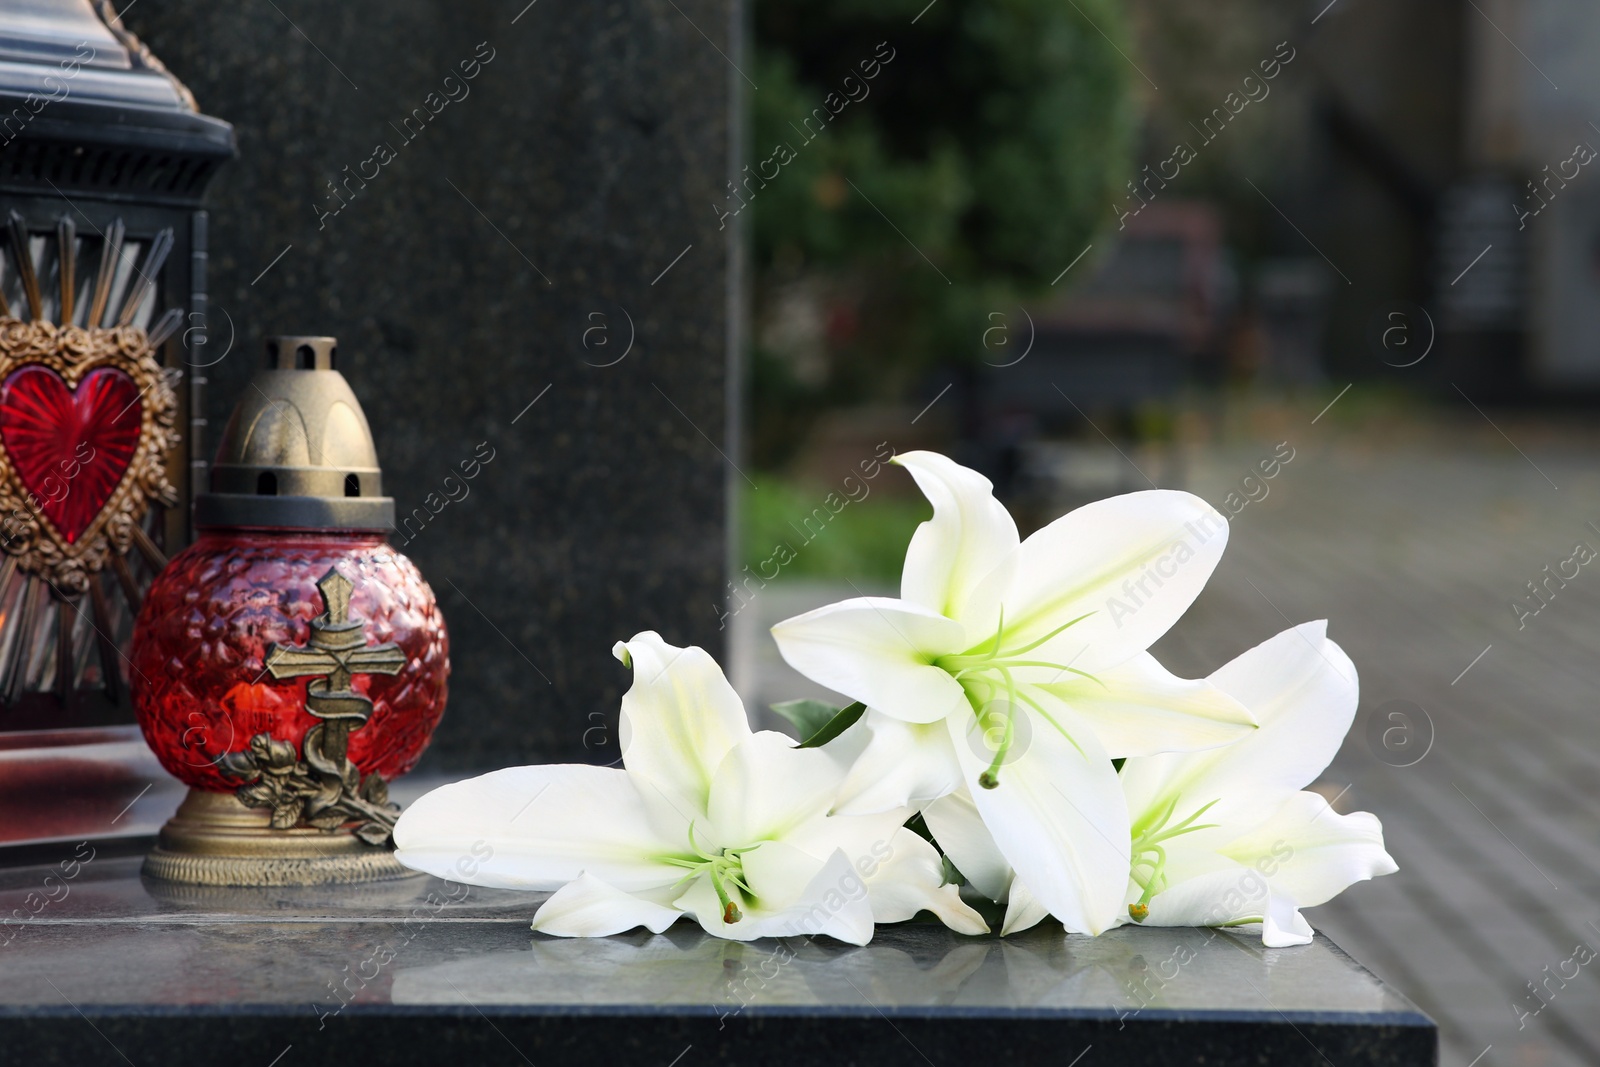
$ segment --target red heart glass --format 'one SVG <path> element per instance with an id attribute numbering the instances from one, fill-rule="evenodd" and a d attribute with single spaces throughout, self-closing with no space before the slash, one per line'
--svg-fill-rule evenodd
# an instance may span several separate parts
<path id="1" fill-rule="evenodd" d="M 72 391 L 55 371 L 38 364 L 21 367 L 6 378 L 0 389 L 0 439 L 23 488 L 33 496 L 43 514 L 68 543 L 74 543 L 92 524 L 120 482 L 137 448 L 142 426 L 140 392 L 125 372 L 111 367 L 95 368 Z"/>

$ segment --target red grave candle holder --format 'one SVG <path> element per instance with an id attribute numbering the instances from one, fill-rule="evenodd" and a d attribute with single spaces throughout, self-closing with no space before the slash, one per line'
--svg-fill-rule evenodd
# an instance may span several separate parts
<path id="1" fill-rule="evenodd" d="M 384 532 L 393 528 L 393 501 L 381 495 L 381 474 L 364 414 L 344 378 L 333 367 L 337 346 L 333 338 L 281 337 L 268 342 L 269 367 L 257 374 L 225 430 L 211 474 L 211 491 L 195 500 L 196 539 L 154 581 L 139 612 L 131 653 L 134 703 L 145 738 L 166 769 L 191 789 L 144 866 L 153 878 L 210 885 L 297 885 L 406 876 L 386 846 L 398 809 L 387 801 L 387 782 L 413 768 L 444 711 L 449 670 L 447 633 L 433 593 L 415 566 L 386 543 Z"/>

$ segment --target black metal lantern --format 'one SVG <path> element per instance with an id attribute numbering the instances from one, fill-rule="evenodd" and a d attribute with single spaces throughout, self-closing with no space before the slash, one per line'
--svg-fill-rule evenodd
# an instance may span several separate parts
<path id="1" fill-rule="evenodd" d="M 143 592 L 170 553 L 188 542 L 190 497 L 204 482 L 201 351 L 206 314 L 206 216 L 200 201 L 216 170 L 235 153 L 232 126 L 199 113 L 192 95 L 119 21 L 108 0 L 0 0 L 0 296 L 0 811 L 0 844 L 149 830 L 146 820 L 116 814 L 141 784 L 158 779 L 132 718 L 126 648 Z"/>

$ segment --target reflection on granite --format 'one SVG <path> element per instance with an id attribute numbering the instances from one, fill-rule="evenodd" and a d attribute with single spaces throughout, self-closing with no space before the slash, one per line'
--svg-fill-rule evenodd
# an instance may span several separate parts
<path id="1" fill-rule="evenodd" d="M 39 730 L 0 732 L 0 855 L 8 848 L 77 841 L 87 837 L 106 839 L 153 835 L 178 804 L 185 788 L 164 771 L 135 725 L 55 731 Z"/>
<path id="2" fill-rule="evenodd" d="M 660 936 L 639 933 L 592 940 L 552 939 L 527 929 L 539 896 L 469 887 L 422 876 L 360 887 L 286 890 L 200 890 L 141 880 L 138 856 L 89 855 L 88 847 L 64 850 L 59 863 L 0 871 L 0 1047 L 34 1051 L 77 1043 L 88 1058 L 59 1057 L 59 1062 L 110 1062 L 108 1043 L 140 1064 L 132 1049 L 159 1050 L 165 1062 L 266 1062 L 289 1044 L 298 1063 L 331 1062 L 346 1044 L 384 1048 L 384 1063 L 436 1062 L 442 1050 L 476 1050 L 505 1063 L 668 1063 L 686 1044 L 720 1062 L 949 1062 L 952 1057 L 1039 1048 L 1066 1064 L 1087 1045 L 1099 1050 L 1093 1063 L 1251 1063 L 1432 1064 L 1437 1039 L 1432 1023 L 1323 937 L 1303 948 L 1265 951 L 1252 933 L 1124 928 L 1094 940 L 1043 927 L 1014 938 L 963 938 L 931 923 L 888 927 L 866 948 L 804 938 L 746 943 L 715 941 L 685 923 Z"/>
<path id="3" fill-rule="evenodd" d="M 52 772 L 49 792 L 40 789 L 39 764 L 27 765 L 44 733 L 0 735 L 0 866 L 0 886 L 5 866 L 31 862 L 40 855 L 68 854 L 75 842 L 116 843 L 119 850 L 147 846 L 183 800 L 187 788 L 162 768 L 135 725 L 73 732 L 85 736 L 73 747 L 55 750 L 58 760 L 43 767 Z M 456 776 L 412 774 L 391 784 L 390 798 L 405 807 L 426 792 L 452 781 Z"/>
<path id="4" fill-rule="evenodd" d="M 465 960 L 397 969 L 391 995 L 396 1004 L 456 1003 L 463 994 L 477 1004 L 606 1005 L 705 1005 L 734 1011 L 777 1006 L 869 1010 L 869 1006 L 1091 1010 L 1110 1014 L 1185 1010 L 1284 1014 L 1307 1019 L 1329 1014 L 1398 1019 L 1415 1010 L 1325 939 L 1292 951 L 1266 951 L 1243 934 L 1189 930 L 1121 929 L 1097 939 L 1040 928 L 1004 940 L 962 938 L 935 924 L 887 927 L 865 948 L 802 938 L 746 944 L 709 939 L 685 929 L 686 936 L 635 935 L 584 941 L 537 937 Z"/>

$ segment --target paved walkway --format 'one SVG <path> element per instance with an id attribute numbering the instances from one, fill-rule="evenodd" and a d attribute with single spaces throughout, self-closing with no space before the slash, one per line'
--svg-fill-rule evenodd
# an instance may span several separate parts
<path id="1" fill-rule="evenodd" d="M 1382 432 L 1380 441 L 1357 426 L 1309 422 L 1320 403 L 1279 414 L 1260 443 L 1195 448 L 1185 486 L 1217 504 L 1282 439 L 1296 450 L 1262 498 L 1237 514 L 1225 560 L 1195 608 L 1154 651 L 1179 674 L 1201 675 L 1289 624 L 1323 616 L 1362 674 L 1362 703 L 1357 725 L 1319 787 L 1344 809 L 1379 813 L 1401 873 L 1356 888 L 1310 915 L 1311 921 L 1439 1020 L 1445 1067 L 1600 1065 L 1600 708 L 1600 565 L 1567 564 L 1579 542 L 1600 554 L 1600 448 L 1585 436 L 1528 423 L 1463 423 L 1438 436 Z M 784 668 L 761 631 L 792 612 L 855 593 L 852 588 L 772 585 L 742 615 L 735 662 L 752 705 L 816 691 Z M 1544 607 L 1525 584 L 1577 568 L 1564 586 L 1550 578 Z M 1518 618 L 1518 601 L 1539 612 Z"/>

